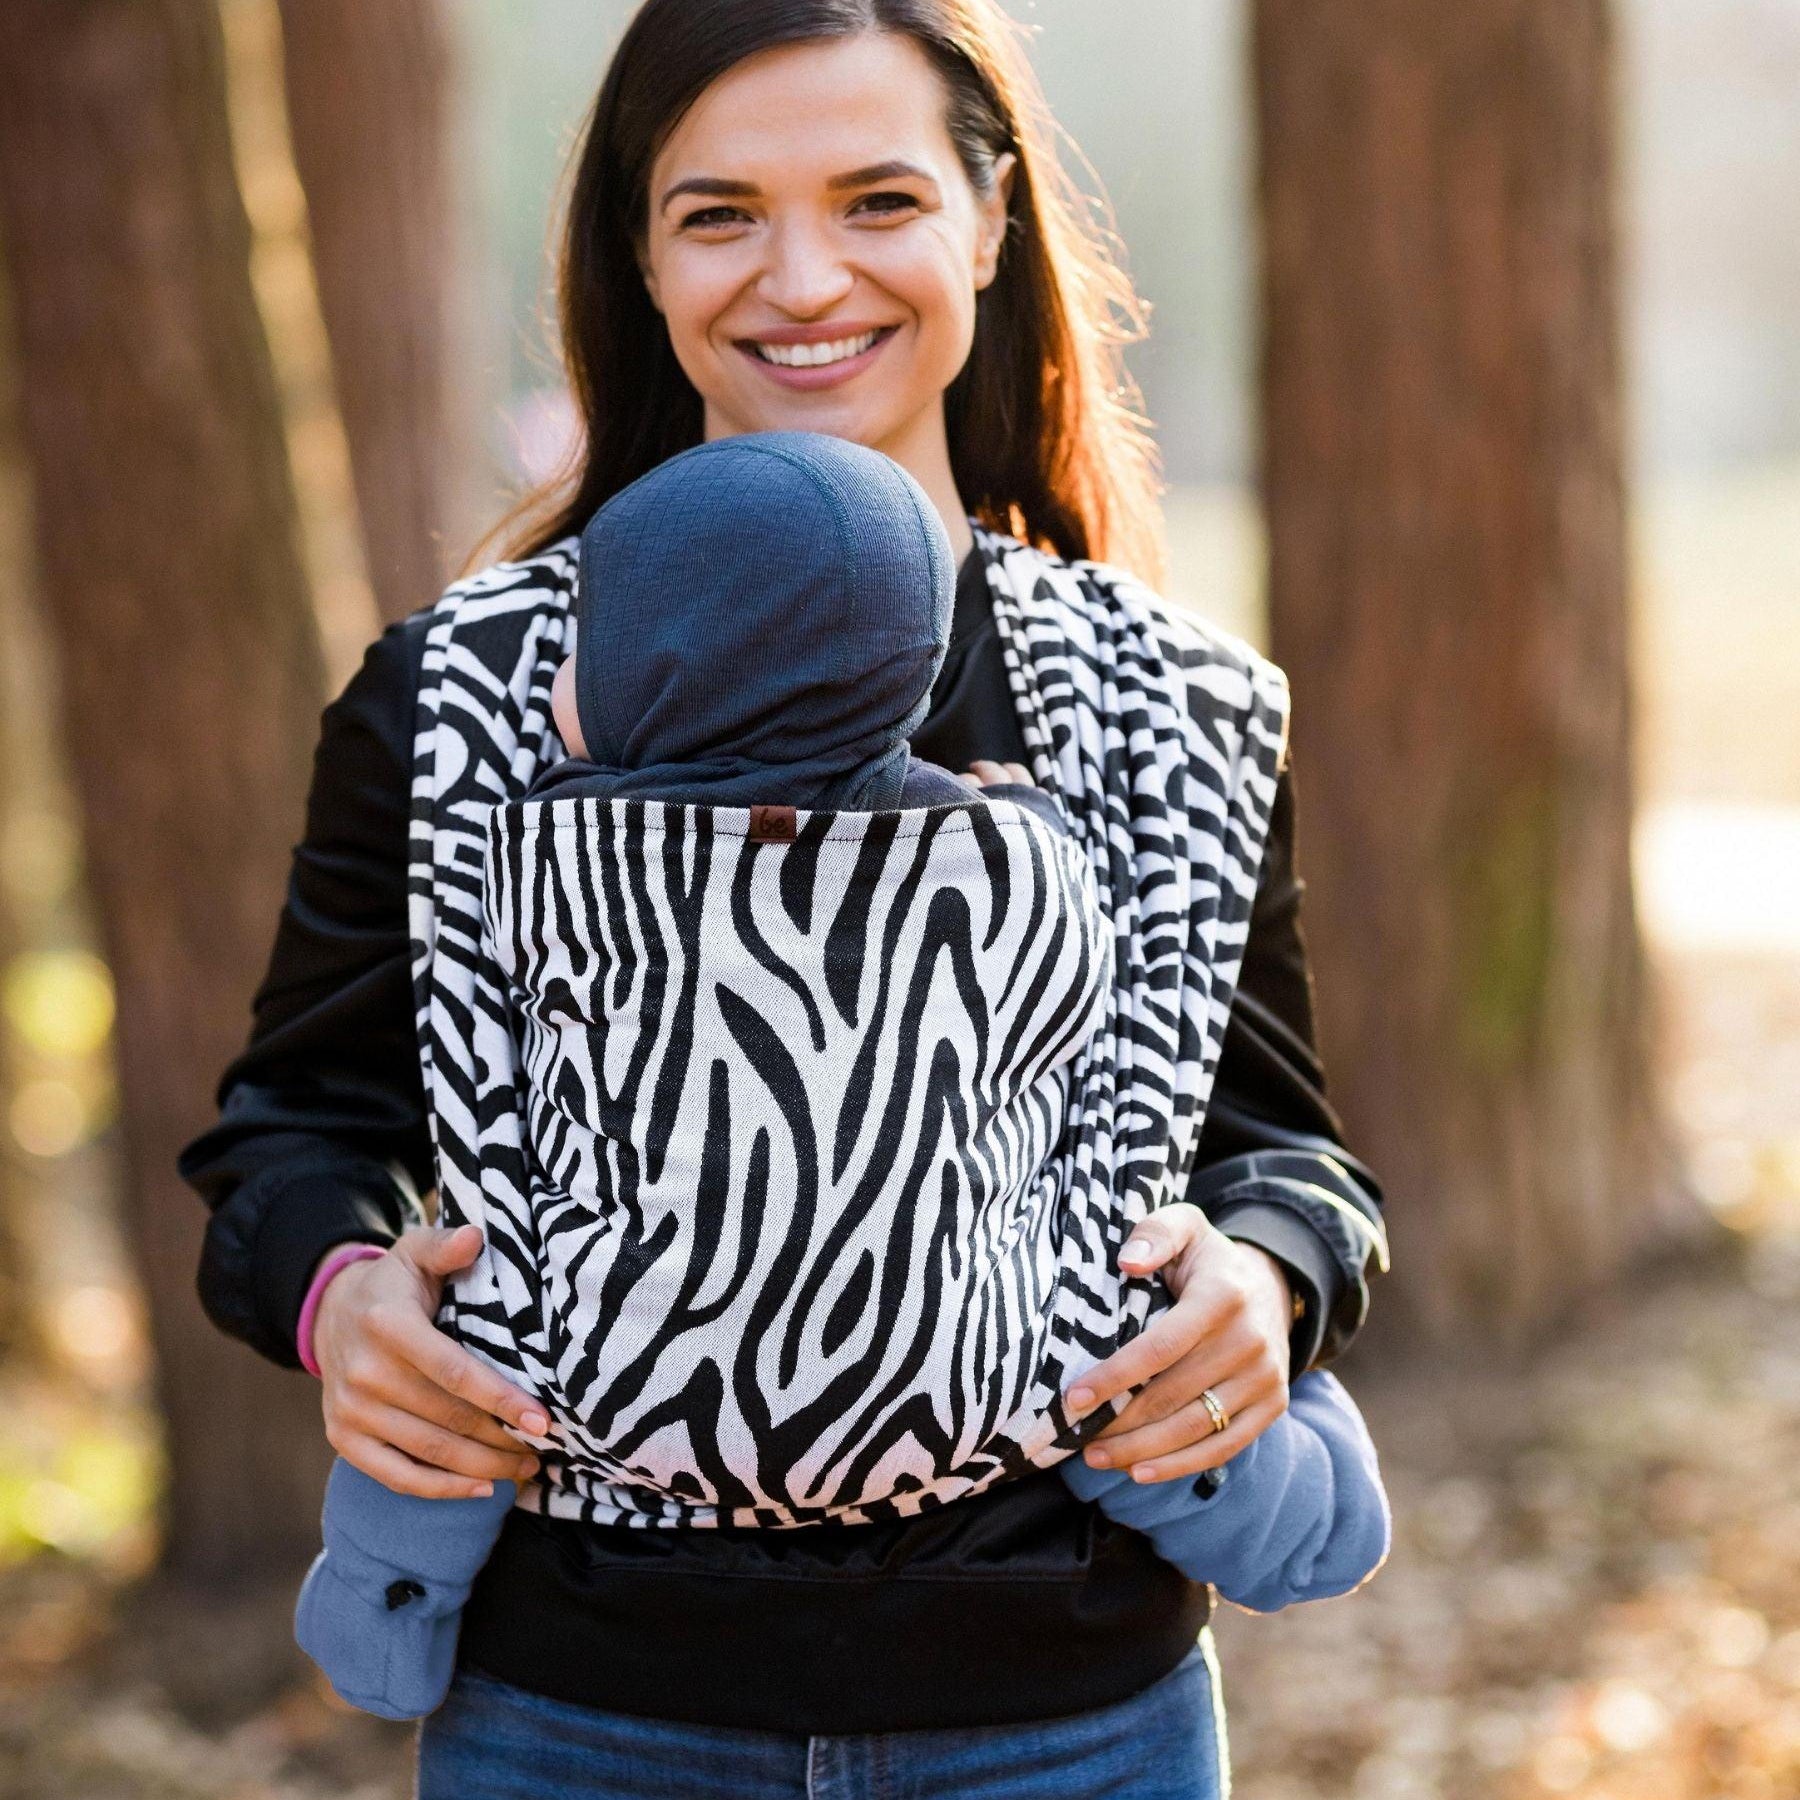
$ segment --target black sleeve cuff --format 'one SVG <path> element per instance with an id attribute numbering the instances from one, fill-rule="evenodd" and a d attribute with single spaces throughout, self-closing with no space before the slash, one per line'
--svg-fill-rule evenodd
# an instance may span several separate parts
<path id="1" fill-rule="evenodd" d="M 1307 1145 L 1295 1134 L 1287 1146 L 1239 1154 L 1194 1171 L 1185 1197 L 1228 1235 L 1256 1243 L 1282 1262 L 1312 1302 L 1293 1340 L 1293 1371 L 1298 1373 L 1336 1358 L 1348 1347 L 1368 1315 L 1370 1261 L 1383 1271 L 1389 1262 L 1379 1188 L 1367 1171 L 1336 1144 Z"/>
<path id="2" fill-rule="evenodd" d="M 391 1183 L 385 1193 L 359 1192 L 346 1186 L 340 1177 L 291 1177 L 276 1203 L 268 1209 L 258 1234 L 254 1270 L 256 1305 L 264 1325 L 298 1364 L 296 1340 L 299 1317 L 313 1274 L 321 1257 L 340 1243 L 365 1242 L 386 1246 L 395 1241 L 405 1223 L 398 1213 L 400 1197 Z"/>
<path id="3" fill-rule="evenodd" d="M 1341 1270 L 1318 1233 L 1294 1211 L 1265 1200 L 1253 1200 L 1223 1209 L 1213 1222 L 1226 1237 L 1261 1248 L 1282 1265 L 1294 1296 L 1303 1303 L 1303 1310 L 1293 1326 L 1290 1338 L 1290 1378 L 1310 1369 L 1323 1343 L 1327 1319 L 1335 1312 L 1345 1281 Z"/>
<path id="4" fill-rule="evenodd" d="M 203 1305 L 214 1322 L 281 1366 L 299 1368 L 296 1339 L 300 1311 L 318 1260 L 335 1246 L 352 1241 L 387 1245 L 423 1216 L 408 1183 L 378 1166 L 368 1171 L 318 1168 L 245 1181 L 210 1221 L 202 1251 L 199 1285 Z"/>

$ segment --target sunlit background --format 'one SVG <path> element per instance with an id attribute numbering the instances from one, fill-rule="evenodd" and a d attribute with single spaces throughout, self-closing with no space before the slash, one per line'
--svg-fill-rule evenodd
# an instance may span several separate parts
<path id="1" fill-rule="evenodd" d="M 1800 162 L 1800 0 L 1622 0 L 1635 615 L 1642 799 L 1636 846 L 1642 915 L 1668 1000 L 1667 1083 L 1703 1197 L 1747 1242 L 1749 1278 L 1726 1294 L 1683 1290 L 1658 1320 L 1615 1315 L 1610 1334 L 1554 1350 L 1528 1403 L 1494 1390 L 1473 1419 L 1425 1417 L 1439 1400 L 1391 1380 L 1370 1397 L 1401 1507 L 1401 1546 L 1369 1592 L 1307 1619 L 1228 1622 L 1226 1672 L 1245 1800 L 1566 1794 L 1649 1800 L 1792 1795 L 1800 1766 L 1800 1356 L 1769 1324 L 1800 1307 Z M 74 809 L 48 733 L 49 664 L 29 614 L 17 457 L 0 451 L 0 871 L 14 941 L 3 945 L 0 1218 L 0 1564 L 95 1569 L 104 1583 L 148 1566 L 157 1433 L 144 1401 L 145 1330 L 116 1223 L 111 981 L 92 947 Z M 1245 8 L 1231 0 L 1043 0 L 1015 9 L 1038 28 L 1037 60 L 1055 109 L 1104 182 L 1155 328 L 1132 359 L 1165 450 L 1174 596 L 1253 638 L 1263 635 L 1262 540 L 1255 492 L 1253 261 Z M 466 325 L 493 472 L 488 500 L 551 463 L 569 426 L 543 327 L 549 210 L 564 157 L 627 9 L 615 0 L 460 0 L 468 245 L 479 303 Z M 226 0 L 237 151 L 257 241 L 257 290 L 277 354 L 321 628 L 339 682 L 375 628 L 305 246 L 305 208 L 282 135 L 277 23 L 268 0 Z M 350 1790 L 283 1784 L 289 1739 L 270 1727 L 225 1758 L 139 1693 L 92 1727 L 93 1793 L 263 1795 Z M 0 1662 L 0 1750 L 55 1668 L 101 1617 L 95 1588 L 32 1578 Z M 147 1730 L 194 1785 L 130 1785 Z M 395 1746 L 385 1738 L 362 1793 L 389 1793 Z"/>

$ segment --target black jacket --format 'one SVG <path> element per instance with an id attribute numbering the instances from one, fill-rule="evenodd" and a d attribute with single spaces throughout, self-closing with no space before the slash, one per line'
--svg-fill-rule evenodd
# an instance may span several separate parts
<path id="1" fill-rule="evenodd" d="M 1210 1596 L 1155 1559 L 1146 1542 L 1075 1500 L 1050 1470 L 906 1522 L 791 1532 L 661 1531 L 585 1526 L 514 1512 L 465 1617 L 461 1655 L 471 1666 L 555 1698 L 698 1722 L 824 1733 L 1010 1722 L 1067 1713 L 1125 1697 L 1175 1666 L 1205 1619 Z M 198 1284 L 209 1316 L 272 1360 L 294 1367 L 297 1314 L 318 1256 L 341 1241 L 391 1242 L 435 1180 L 414 1027 L 406 903 L 414 703 L 429 612 L 384 631 L 343 693 L 324 713 L 306 820 L 248 1044 L 218 1084 L 219 1121 L 182 1151 L 179 1170 L 211 1207 Z M 1225 1232 L 1279 1257 L 1306 1306 L 1293 1341 L 1295 1371 L 1336 1355 L 1359 1327 L 1366 1309 L 1365 1265 L 1380 1236 L 1378 1185 L 1342 1146 L 1313 1045 L 1311 992 L 1294 870 L 1292 777 L 1283 772 L 1242 974 L 1188 1193 Z M 1026 761 L 977 552 L 962 570 L 952 642 L 916 754 L 957 771 L 979 758 Z"/>

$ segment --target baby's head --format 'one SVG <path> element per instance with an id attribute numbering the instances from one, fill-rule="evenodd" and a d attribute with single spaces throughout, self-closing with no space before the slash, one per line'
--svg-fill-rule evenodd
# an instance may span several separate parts
<path id="1" fill-rule="evenodd" d="M 622 769 L 746 762 L 852 771 L 900 747 L 922 721 L 948 639 L 954 592 L 953 555 L 937 512 L 913 478 L 886 456 L 844 440 L 806 433 L 765 433 L 716 440 L 677 455 L 613 497 L 581 535 L 578 651 L 558 677 L 558 716 L 571 749 L 603 767 Z"/>

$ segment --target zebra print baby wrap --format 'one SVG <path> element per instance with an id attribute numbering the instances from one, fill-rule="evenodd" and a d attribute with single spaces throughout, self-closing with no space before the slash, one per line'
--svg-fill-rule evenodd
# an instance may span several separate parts
<path id="1" fill-rule="evenodd" d="M 1059 1403 L 1071 1378 L 1143 1327 L 1161 1285 L 1119 1277 L 1115 1256 L 1136 1219 L 1181 1193 L 1235 990 L 1287 726 L 1281 674 L 1238 641 L 1171 619 L 1122 571 L 1058 559 L 981 530 L 1009 676 L 1037 782 L 1061 802 L 1072 842 L 1005 805 L 985 809 L 960 807 L 904 814 L 803 814 L 803 840 L 780 851 L 743 842 L 744 813 L 637 802 L 516 803 L 538 769 L 563 754 L 549 715 L 550 683 L 573 638 L 572 543 L 459 583 L 438 606 L 423 662 L 415 772 L 411 903 L 420 1044 L 445 1222 L 479 1222 L 488 1247 L 447 1296 L 441 1321 L 515 1380 L 572 1406 L 523 1505 L 563 1516 L 654 1525 L 793 1524 L 910 1514 L 1069 1453 L 1079 1439 Z M 971 1160 L 940 1154 L 933 1172 L 983 1166 L 977 1107 L 988 1106 L 990 1189 L 1009 1216 L 975 1220 L 973 1191 L 912 1190 L 851 1132 L 849 1164 L 880 1197 L 835 1242 L 772 1177 L 801 1134 L 782 1110 L 777 1047 L 818 1084 L 805 1096 L 825 1186 L 846 1099 L 906 1107 L 916 1142 L 929 1071 L 941 1065 Z M 917 977 L 923 1035 L 948 1030 L 900 1081 L 878 1047 L 867 1075 L 826 1070 L 807 1009 L 841 1020 L 826 958 L 800 939 L 863 901 L 886 918 L 910 871 L 927 906 L 905 905 L 889 985 Z M 680 1108 L 657 1121 L 657 1082 L 629 1058 L 665 1056 L 670 1027 L 617 1032 L 600 1070 L 582 1060 L 605 1004 L 625 1007 L 648 970 L 717 966 L 768 1004 L 658 1002 L 693 1034 Z M 650 1153 L 686 1157 L 689 1219 L 706 1191 L 726 1228 L 697 1223 L 657 1275 L 656 1219 L 600 1220 L 597 1201 L 630 1185 L 601 1160 L 622 1144 L 640 1197 Z M 982 1093 L 975 1018 L 1045 1017 L 1012 971 L 1034 949 L 1068 1017 L 1027 1055 L 986 1062 L 1007 1092 Z M 1080 939 L 1090 903 L 1110 925 L 1112 957 L 1094 1029 L 1081 1041 L 1082 957 L 1061 964 L 1022 923 L 1039 901 Z M 694 1319 L 724 1299 L 756 1320 L 757 1341 L 741 1355 L 695 1356 Z M 669 1370 L 625 1368 L 609 1352 L 676 1312 L 690 1329 Z M 861 1046 L 883 969 L 862 959 L 845 1047 Z M 927 954 L 930 905 L 961 898 L 969 932 Z M 731 927 L 682 945 L 681 910 Z M 576 1122 L 610 1124 L 600 1155 Z M 774 960 L 813 971 L 794 985 L 771 971 Z M 679 953 L 645 958 L 646 929 Z M 781 937 L 794 962 L 756 954 Z M 581 1259 L 601 1260 L 584 1299 Z"/>
<path id="2" fill-rule="evenodd" d="M 1067 1116 L 1069 1062 L 1097 1021 L 1111 973 L 1110 942 L 1080 850 L 1026 810 L 999 802 L 882 813 L 804 812 L 794 843 L 756 841 L 747 809 L 572 798 L 533 800 L 492 810 L 486 898 L 489 946 L 520 1017 L 531 1211 L 517 1234 L 529 1267 L 493 1262 L 490 1282 L 458 1284 L 459 1335 L 524 1376 L 560 1425 L 548 1479 L 566 1492 L 611 1505 L 614 1488 L 675 1498 L 740 1521 L 787 1524 L 869 1511 L 893 1499 L 969 1491 L 1044 1413 L 1037 1391 L 1058 1279 L 1061 1196 L 1053 1151 Z"/>

